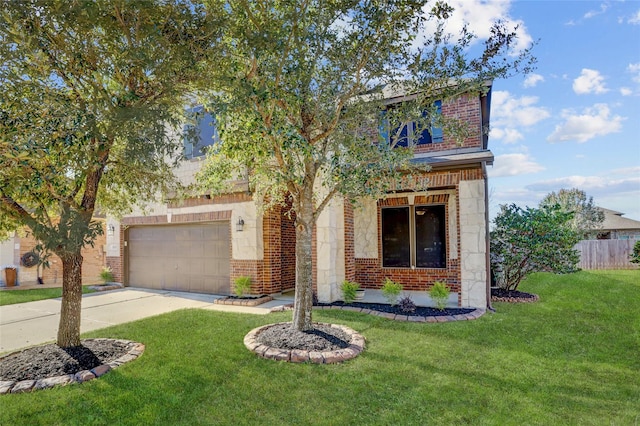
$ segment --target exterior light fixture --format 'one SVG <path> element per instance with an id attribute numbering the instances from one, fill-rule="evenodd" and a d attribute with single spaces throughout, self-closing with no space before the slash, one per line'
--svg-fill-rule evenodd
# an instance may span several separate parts
<path id="1" fill-rule="evenodd" d="M 244 224 L 244 220 L 241 218 L 243 217 L 239 217 L 238 221 L 236 224 L 236 231 L 238 232 L 242 232 L 243 230 Z"/>
<path id="2" fill-rule="evenodd" d="M 112 224 L 109 224 L 107 228 L 107 235 L 110 236 L 114 236 L 115 228 L 116 227 Z"/>

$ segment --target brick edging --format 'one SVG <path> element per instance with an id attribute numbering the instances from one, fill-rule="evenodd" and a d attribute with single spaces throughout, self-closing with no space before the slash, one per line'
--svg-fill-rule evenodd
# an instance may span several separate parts
<path id="1" fill-rule="evenodd" d="M 272 296 L 265 296 L 260 298 L 250 299 L 246 299 L 226 298 L 218 299 L 214 300 L 214 304 L 228 305 L 243 306 L 247 306 L 251 307 L 259 305 L 273 300 Z"/>
<path id="2" fill-rule="evenodd" d="M 291 350 L 267 346 L 257 341 L 257 336 L 263 331 L 268 328 L 284 324 L 290 324 L 289 322 L 270 324 L 253 329 L 245 336 L 244 341 L 245 347 L 259 356 L 263 358 L 296 363 L 310 362 L 318 364 L 330 364 L 343 362 L 356 357 L 365 349 L 365 338 L 354 330 L 348 327 L 337 324 L 315 323 L 328 326 L 339 329 L 351 337 L 350 344 L 347 348 L 330 351 L 311 351 L 296 349 Z"/>
<path id="3" fill-rule="evenodd" d="M 85 370 L 72 374 L 44 378 L 35 380 L 11 381 L 0 381 L 0 394 L 17 393 L 22 393 L 51 388 L 55 386 L 64 386 L 68 384 L 82 383 L 100 377 L 115 368 L 123 364 L 134 360 L 141 356 L 145 349 L 144 344 L 127 340 L 119 339 L 95 338 L 97 339 L 83 339 L 83 341 L 109 340 L 126 344 L 129 346 L 128 352 L 120 357 L 112 361 L 89 370 Z"/>

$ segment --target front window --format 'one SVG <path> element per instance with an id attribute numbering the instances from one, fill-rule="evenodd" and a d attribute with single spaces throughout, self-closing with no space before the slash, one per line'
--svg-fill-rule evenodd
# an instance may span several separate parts
<path id="1" fill-rule="evenodd" d="M 214 144 L 218 141 L 218 136 L 215 124 L 215 118 L 201 106 L 197 106 L 187 110 L 187 115 L 190 120 L 183 128 L 183 137 L 184 157 L 188 159 L 204 156 L 208 147 Z"/>
<path id="2" fill-rule="evenodd" d="M 431 205 L 427 206 L 408 206 L 383 208 L 381 212 L 382 232 L 382 255 L 383 267 L 401 267 L 406 268 L 410 267 L 427 268 L 446 268 L 446 214 L 444 205 Z"/>

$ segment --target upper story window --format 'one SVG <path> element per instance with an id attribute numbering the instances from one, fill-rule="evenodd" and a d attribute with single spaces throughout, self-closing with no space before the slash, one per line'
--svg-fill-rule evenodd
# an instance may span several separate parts
<path id="1" fill-rule="evenodd" d="M 424 124 L 420 125 L 413 121 L 405 122 L 392 128 L 389 122 L 387 111 L 383 111 L 379 129 L 382 139 L 390 143 L 395 142 L 395 146 L 408 147 L 443 142 L 443 129 L 436 126 L 435 119 L 430 120 L 431 126 L 428 120 L 429 111 L 425 110 L 423 116 L 427 125 Z M 439 100 L 434 103 L 436 114 L 441 114 L 442 102 Z"/>
<path id="2" fill-rule="evenodd" d="M 215 144 L 219 139 L 215 123 L 215 118 L 209 113 L 204 110 L 203 106 L 197 106 L 192 108 L 187 109 L 187 114 L 190 119 L 189 123 L 185 124 L 183 128 L 183 137 L 184 157 L 188 159 L 204 156 L 208 147 Z"/>

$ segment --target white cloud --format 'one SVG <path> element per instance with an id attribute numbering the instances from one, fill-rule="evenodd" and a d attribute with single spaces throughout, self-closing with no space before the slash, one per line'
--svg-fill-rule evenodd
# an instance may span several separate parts
<path id="1" fill-rule="evenodd" d="M 574 80 L 573 85 L 573 89 L 576 94 L 602 94 L 607 92 L 609 90 L 605 87 L 604 78 L 598 70 L 582 69 L 581 75 Z"/>
<path id="2" fill-rule="evenodd" d="M 539 97 L 531 96 L 514 97 L 509 91 L 495 91 L 492 94 L 491 138 L 501 140 L 505 143 L 514 143 L 524 138 L 523 131 L 541 121 L 551 116 L 547 109 L 536 105 Z"/>
<path id="3" fill-rule="evenodd" d="M 532 45 L 533 40 L 522 20 L 513 19 L 509 14 L 509 10 L 511 6 L 511 1 L 499 0 L 451 0 L 446 2 L 455 9 L 446 23 L 446 30 L 450 35 L 457 36 L 465 25 L 481 40 L 485 40 L 491 36 L 491 28 L 494 23 L 499 20 L 503 22 L 508 28 L 517 28 L 516 32 L 518 37 L 515 49 L 518 51 L 524 50 Z M 426 15 L 430 10 L 433 4 L 429 3 L 424 10 Z M 427 28 L 428 33 L 435 28 Z"/>
<path id="4" fill-rule="evenodd" d="M 512 176 L 536 173 L 546 169 L 542 165 L 536 162 L 528 154 L 522 153 L 515 153 L 509 154 L 500 155 L 495 158 L 493 167 L 487 171 L 490 177 Z"/>
<path id="5" fill-rule="evenodd" d="M 611 173 L 603 176 L 581 176 L 577 175 L 558 178 L 542 181 L 528 185 L 525 188 L 532 191 L 541 192 L 546 192 L 557 191 L 563 188 L 578 188 L 594 198 L 607 196 L 611 194 L 636 194 L 640 197 L 640 176 L 631 174 L 620 176 L 615 176 Z"/>
<path id="6" fill-rule="evenodd" d="M 542 75 L 533 73 L 531 74 L 530 74 L 525 78 L 524 85 L 525 88 L 530 88 L 535 87 L 538 83 L 546 81 Z"/>
<path id="7" fill-rule="evenodd" d="M 633 94 L 633 93 L 632 89 L 625 87 L 621 87 L 620 90 L 621 95 L 625 96 L 629 96 Z"/>
<path id="8" fill-rule="evenodd" d="M 622 122 L 626 118 L 616 115 L 612 116 L 609 107 L 605 104 L 595 104 L 592 108 L 587 108 L 580 114 L 570 110 L 563 110 L 561 115 L 565 121 L 560 125 L 556 125 L 554 132 L 546 139 L 550 142 L 555 142 L 574 141 L 582 143 L 598 136 L 603 136 L 620 131 L 622 127 Z"/>
<path id="9" fill-rule="evenodd" d="M 640 23 L 640 10 L 639 10 L 627 20 L 627 22 L 633 25 L 639 25 Z"/>
<path id="10" fill-rule="evenodd" d="M 589 19 L 602 14 L 606 12 L 608 10 L 609 6 L 608 4 L 604 3 L 602 3 L 599 10 L 592 10 L 586 13 L 583 17 L 585 19 Z"/>
<path id="11" fill-rule="evenodd" d="M 634 64 L 629 64 L 627 67 L 627 72 L 633 74 L 632 79 L 635 82 L 640 83 L 640 63 L 636 63 Z"/>

